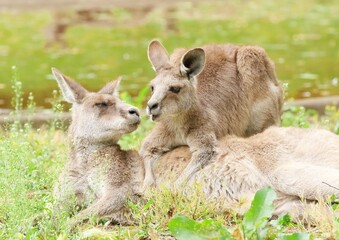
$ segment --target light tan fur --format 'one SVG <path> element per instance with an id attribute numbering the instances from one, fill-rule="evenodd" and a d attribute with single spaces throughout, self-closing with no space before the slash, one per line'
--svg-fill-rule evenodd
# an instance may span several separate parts
<path id="1" fill-rule="evenodd" d="M 176 147 L 188 145 L 192 154 L 192 159 L 178 179 L 179 184 L 188 179 L 197 171 L 207 165 L 215 155 L 216 140 L 226 135 L 233 134 L 238 136 L 245 137 L 261 132 L 266 128 L 272 125 L 279 125 L 283 98 L 282 88 L 277 80 L 273 63 L 262 48 L 251 46 L 221 45 L 209 45 L 193 49 L 176 49 L 170 57 L 159 41 L 152 41 L 149 46 L 148 53 L 149 57 L 157 76 L 151 81 L 152 95 L 147 108 L 148 113 L 157 124 L 151 133 L 145 140 L 140 152 L 145 162 L 145 169 L 146 173 L 144 187 L 155 184 L 152 170 L 154 162 L 164 153 L 169 151 Z"/>
<path id="2" fill-rule="evenodd" d="M 69 135 L 71 142 L 70 157 L 69 161 L 60 177 L 59 182 L 56 186 L 54 194 L 55 198 L 62 203 L 65 204 L 73 198 L 77 201 L 75 202 L 85 208 L 74 218 L 74 223 L 80 222 L 92 215 L 96 215 L 100 217 L 106 216 L 121 223 L 128 223 L 128 218 L 125 214 L 125 205 L 127 197 L 132 197 L 141 193 L 141 187 L 144 175 L 143 164 L 137 152 L 121 150 L 117 142 L 122 135 L 133 131 L 136 129 L 140 121 L 138 109 L 122 102 L 117 95 L 117 88 L 120 80 L 109 83 L 97 93 L 87 91 L 83 87 L 66 76 L 54 68 L 53 73 L 57 81 L 66 101 L 72 103 L 72 123 L 69 129 Z"/>
<path id="3" fill-rule="evenodd" d="M 216 157 L 204 168 L 194 174 L 188 182 L 189 186 L 196 182 L 200 182 L 206 195 L 209 199 L 217 199 L 229 202 L 238 201 L 245 196 L 252 197 L 257 190 L 266 186 L 271 186 L 278 192 L 278 198 L 275 203 L 276 207 L 276 214 L 292 213 L 296 216 L 300 216 L 307 205 L 313 205 L 316 200 L 323 199 L 334 193 L 339 198 L 338 184 L 339 180 L 339 137 L 327 130 L 270 127 L 263 132 L 248 138 L 241 138 L 233 135 L 221 138 L 216 144 Z M 140 194 L 145 174 L 143 164 L 139 155 L 133 151 L 122 151 L 117 142 L 122 135 L 135 130 L 140 120 L 135 108 L 122 102 L 117 96 L 117 82 L 111 82 L 97 93 L 91 93 L 55 69 L 53 71 L 66 100 L 72 103 L 73 119 L 69 132 L 71 143 L 70 158 L 55 188 L 55 197 L 62 203 L 75 196 L 78 204 L 85 207 L 75 218 L 76 222 L 82 221 L 92 215 L 107 216 L 121 223 L 130 223 L 125 205 L 127 198 Z M 179 147 L 163 155 L 154 167 L 157 184 L 167 184 L 171 186 L 190 162 L 191 152 L 188 147 Z"/>
<path id="4" fill-rule="evenodd" d="M 325 200 L 332 194 L 339 196 L 339 136 L 322 129 L 307 129 L 270 127 L 263 132 L 248 138 L 241 138 L 234 136 L 226 136 L 219 141 L 215 160 L 193 175 L 188 184 L 195 182 L 201 182 L 206 196 L 216 199 L 224 199 L 230 202 L 238 201 L 244 196 L 253 196 L 256 191 L 265 186 L 271 186 L 277 191 L 278 197 L 275 203 L 276 209 L 275 214 L 291 213 L 296 217 L 301 217 L 307 205 L 319 200 Z M 189 147 L 180 147 L 162 156 L 155 165 L 155 176 L 157 184 L 166 184 L 171 186 L 175 180 L 185 168 L 189 162 L 191 155 Z"/>

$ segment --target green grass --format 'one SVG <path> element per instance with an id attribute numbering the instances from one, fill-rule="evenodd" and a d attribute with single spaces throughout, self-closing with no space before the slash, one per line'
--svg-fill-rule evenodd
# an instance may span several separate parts
<path id="1" fill-rule="evenodd" d="M 1 177 L 0 192 L 1 196 L 0 203 L 0 235 L 3 239 L 11 237 L 15 238 L 22 234 L 35 236 L 36 229 L 32 225 L 32 218 L 40 213 L 49 209 L 53 203 L 53 199 L 51 192 L 55 180 L 58 175 L 62 165 L 67 158 L 65 143 L 68 141 L 58 141 L 56 135 L 46 131 L 32 132 L 20 131 L 6 134 L 0 138 L 1 143 L 0 150 L 1 160 L 0 167 Z M 54 234 L 51 231 L 49 235 Z"/>
<path id="2" fill-rule="evenodd" d="M 178 20 L 179 33 L 166 31 L 162 17 L 162 10 L 153 11 L 145 24 L 131 28 L 99 28 L 83 25 L 77 25 L 70 28 L 65 37 L 69 45 L 69 49 L 63 49 L 57 46 L 45 50 L 46 38 L 43 31 L 51 21 L 50 13 L 45 11 L 17 13 L 0 13 L 0 65 L 1 69 L 0 84 L 0 97 L 6 101 L 2 106 L 9 106 L 13 95 L 16 100 L 14 114 L 24 105 L 33 110 L 34 106 L 32 97 L 22 99 L 22 92 L 26 97 L 31 90 L 38 105 L 50 106 L 44 99 L 54 103 L 52 108 L 57 112 L 63 109 L 57 97 L 53 97 L 52 90 L 57 88 L 50 74 L 50 67 L 55 66 L 76 79 L 89 88 L 95 90 L 105 82 L 120 75 L 124 75 L 122 98 L 140 108 L 148 93 L 143 89 L 154 75 L 146 56 L 146 48 L 149 41 L 154 38 L 160 38 L 170 51 L 179 46 L 201 45 L 212 42 L 220 43 L 229 42 L 260 45 L 266 48 L 269 54 L 275 62 L 279 78 L 289 84 L 288 90 L 289 96 L 299 96 L 308 91 L 313 95 L 325 95 L 339 92 L 330 81 L 339 75 L 338 68 L 339 63 L 338 34 L 339 19 L 337 15 L 339 8 L 339 1 L 277 1 L 260 0 L 243 2 L 233 1 L 196 5 L 182 4 L 175 15 Z M 199 224 L 210 223 L 218 229 L 232 229 L 233 234 L 242 226 L 244 219 L 233 209 L 221 209 L 217 204 L 209 202 L 197 191 L 195 196 L 189 198 L 181 194 L 164 189 L 157 190 L 148 194 L 150 201 L 145 204 L 130 205 L 138 225 L 129 227 L 114 226 L 107 228 L 94 220 L 73 232 L 69 232 L 66 222 L 68 215 L 55 216 L 52 211 L 54 202 L 52 194 L 54 184 L 65 163 L 68 159 L 68 140 L 61 123 L 53 120 L 49 125 L 38 130 L 31 128 L 29 124 L 21 126 L 17 123 L 0 127 L 0 239 L 77 239 L 81 238 L 98 239 L 144 239 L 148 237 L 153 239 L 170 237 L 169 223 L 177 216 L 184 215 Z M 329 237 L 339 238 L 338 219 L 327 212 L 314 212 L 310 224 L 292 223 L 286 220 L 282 223 L 270 222 L 269 230 L 275 232 L 293 233 L 298 232 L 308 232 L 321 239 Z M 339 112 L 336 108 L 329 106 L 324 117 L 317 113 L 300 107 L 291 107 L 284 112 L 282 125 L 308 128 L 321 126 L 339 134 Z M 145 119 L 138 130 L 122 138 L 120 143 L 124 149 L 139 149 L 142 140 L 154 125 Z M 115 13 L 123 20 L 130 17 L 123 9 L 116 9 Z M 14 75 L 14 80 L 20 78 L 22 85 L 12 82 L 13 65 L 17 66 L 18 77 Z M 10 92 L 13 83 L 15 94 Z M 239 202 L 240 207 L 248 203 Z M 132 97 L 123 90 L 132 93 Z"/>
<path id="3" fill-rule="evenodd" d="M 56 86 L 50 71 L 51 66 L 56 67 L 78 80 L 91 89 L 96 89 L 104 83 L 121 75 L 125 78 L 121 87 L 134 95 L 147 84 L 154 75 L 146 56 L 146 49 L 150 39 L 159 38 L 170 51 L 177 47 L 186 47 L 214 43 L 222 43 L 229 42 L 243 44 L 257 44 L 263 46 L 275 62 L 278 75 L 281 80 L 289 84 L 289 97 L 321 96 L 339 93 L 337 79 L 339 75 L 339 50 L 338 46 L 339 34 L 338 1 L 332 0 L 273 1 L 263 0 L 241 2 L 233 0 L 228 2 L 220 1 L 209 4 L 199 4 L 181 3 L 177 5 L 177 10 L 173 15 L 177 22 L 178 31 L 170 31 L 166 28 L 163 16 L 166 15 L 161 8 L 152 12 L 143 24 L 132 27 L 101 27 L 86 25 L 75 25 L 69 28 L 65 35 L 69 47 L 65 49 L 57 45 L 50 48 L 45 47 L 47 39 L 46 30 L 52 22 L 51 12 L 40 11 L 16 13 L 4 12 L 0 13 L 0 65 L 1 69 L 0 84 L 0 107 L 8 107 L 11 99 L 9 94 L 12 65 L 18 66 L 19 74 L 27 92 L 32 91 L 39 106 L 49 107 L 49 94 Z M 131 15 L 122 9 L 113 9 L 109 19 L 115 17 L 121 22 L 131 20 Z M 69 12 L 70 17 L 75 13 Z"/>
<path id="4" fill-rule="evenodd" d="M 74 232 L 69 232 L 66 224 L 67 216 L 54 216 L 52 210 L 54 202 L 52 194 L 53 186 L 67 159 L 68 144 L 67 137 L 64 131 L 49 128 L 37 130 L 30 128 L 26 125 L 26 127 L 15 126 L 10 130 L 2 132 L 0 139 L 0 239 L 74 239 L 84 236 L 91 236 L 93 240 L 102 237 L 109 239 L 134 239 L 139 238 L 143 239 L 149 236 L 157 237 L 165 237 L 171 235 L 168 231 L 168 223 L 171 218 L 180 214 L 198 221 L 206 219 L 211 219 L 217 223 L 234 230 L 241 226 L 242 217 L 236 214 L 236 210 L 220 208 L 217 204 L 206 201 L 199 192 L 189 198 L 165 189 L 158 190 L 148 194 L 149 199 L 153 199 L 147 207 L 142 202 L 132 206 L 133 216 L 137 219 L 138 225 L 130 227 L 113 227 L 105 228 L 102 223 L 98 225 L 95 221 L 82 226 Z M 310 127 L 325 121 L 330 129 L 338 125 L 337 117 L 334 121 L 333 116 L 339 114 L 337 110 L 331 110 L 329 115 L 321 120 L 317 119 L 315 115 L 302 109 L 285 112 L 283 124 L 305 127 Z M 294 224 L 290 223 L 286 226 L 280 226 L 284 232 L 290 233 L 295 232 L 310 232 L 315 236 L 322 237 L 336 236 L 337 226 L 337 219 L 326 217 L 326 223 L 322 220 L 311 226 L 305 226 L 301 223 Z M 124 148 L 133 148 L 138 149 L 140 143 L 151 127 L 148 121 L 143 121 L 142 126 L 134 133 L 127 136 L 120 142 Z M 271 231 L 278 231 L 277 226 L 270 224 Z M 299 120 L 290 122 L 291 118 Z M 238 203 L 245 205 L 249 203 Z M 324 217 L 320 212 L 319 216 Z"/>
<path id="5" fill-rule="evenodd" d="M 189 198 L 181 193 L 175 193 L 165 188 L 147 193 L 148 203 L 130 203 L 130 208 L 138 225 L 128 227 L 116 226 L 104 227 L 105 222 L 94 219 L 71 232 L 66 223 L 70 215 L 67 211 L 59 215 L 53 213 L 54 200 L 52 193 L 54 184 L 68 158 L 68 140 L 62 124 L 57 121 L 51 121 L 49 125 L 37 130 L 32 128 L 29 123 L 22 126 L 17 122 L 3 126 L 0 132 L 0 239 L 128 239 L 165 238 L 173 234 L 186 234 L 192 227 L 201 226 L 202 230 L 196 234 L 212 236 L 231 233 L 235 236 L 243 234 L 254 236 L 281 236 L 297 232 L 309 232 L 315 237 L 339 237 L 338 223 L 339 219 L 334 217 L 334 211 L 323 210 L 329 206 L 325 203 L 320 204 L 320 209 L 310 213 L 307 219 L 312 219 L 309 224 L 299 223 L 293 223 L 283 218 L 276 221 L 263 222 L 255 216 L 263 211 L 254 207 L 251 214 L 244 218 L 237 213 L 237 209 L 242 209 L 250 203 L 241 200 L 238 205 L 231 208 L 206 200 L 198 187 Z M 313 127 L 320 125 L 338 133 L 339 120 L 339 111 L 333 107 L 328 107 L 325 116 L 320 117 L 316 112 L 299 107 L 291 107 L 284 112 L 282 126 Z M 120 143 L 124 149 L 139 149 L 142 140 L 153 126 L 148 120 L 144 119 L 138 130 L 122 138 Z M 18 81 L 14 81 L 14 104 L 15 108 L 13 115 L 21 109 L 22 97 L 19 93 L 23 91 Z M 123 99 L 135 105 L 140 106 L 148 91 L 140 92 L 138 97 L 132 98 L 125 92 L 120 94 Z M 178 229 L 172 228 L 175 221 L 184 221 L 179 216 L 183 216 L 187 220 L 186 227 Z M 54 111 L 58 112 L 63 108 L 59 101 L 54 97 Z M 265 219 L 270 217 L 272 208 L 269 201 L 268 206 L 262 209 L 266 211 Z M 302 235 L 294 234 L 292 239 L 307 239 Z M 29 107 L 34 109 L 34 104 L 31 99 Z M 257 221 L 260 226 L 254 227 Z M 333 210 L 338 207 L 333 205 Z"/>

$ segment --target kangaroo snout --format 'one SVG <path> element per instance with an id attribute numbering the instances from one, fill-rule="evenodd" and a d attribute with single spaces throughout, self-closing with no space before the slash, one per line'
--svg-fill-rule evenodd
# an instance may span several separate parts
<path id="1" fill-rule="evenodd" d="M 160 110 L 159 104 L 157 103 L 148 102 L 147 107 L 147 111 L 148 115 L 155 115 L 159 113 L 159 108 Z"/>
<path id="2" fill-rule="evenodd" d="M 131 123 L 135 124 L 139 124 L 141 120 L 140 118 L 140 114 L 138 109 L 134 107 L 132 107 L 128 109 L 128 118 L 132 121 L 134 121 Z"/>
<path id="3" fill-rule="evenodd" d="M 134 115 L 138 117 L 140 117 L 140 114 L 138 109 L 132 107 L 132 108 L 129 109 L 128 112 L 130 115 Z"/>
<path id="4" fill-rule="evenodd" d="M 160 113 L 160 107 L 159 103 L 156 103 L 148 102 L 146 111 L 149 116 L 150 116 L 152 121 L 154 121 L 159 117 Z"/>
<path id="5" fill-rule="evenodd" d="M 148 106 L 151 112 L 154 111 L 156 111 L 158 109 L 159 105 L 158 103 L 153 103 L 155 104 L 149 104 Z"/>

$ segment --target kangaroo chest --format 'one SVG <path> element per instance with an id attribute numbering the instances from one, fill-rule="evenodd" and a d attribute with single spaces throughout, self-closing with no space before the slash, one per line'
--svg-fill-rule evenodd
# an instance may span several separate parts
<path id="1" fill-rule="evenodd" d="M 87 183 L 91 193 L 93 194 L 95 198 L 99 198 L 103 196 L 105 193 L 105 188 L 107 180 L 107 172 L 102 168 L 98 166 L 96 166 L 88 171 L 85 177 L 86 177 Z"/>
<path id="2" fill-rule="evenodd" d="M 187 145 L 187 138 L 188 137 L 184 136 L 184 134 L 180 132 L 176 132 L 175 134 L 174 141 L 175 146 L 178 146 Z"/>
<path id="3" fill-rule="evenodd" d="M 111 153 L 106 155 L 99 152 L 101 151 L 94 151 L 84 154 L 77 154 L 78 159 L 82 159 L 78 163 L 76 168 L 78 173 L 77 177 L 79 184 L 80 188 L 79 190 L 89 197 L 87 199 L 96 199 L 102 197 L 106 192 L 108 188 L 112 185 L 116 186 L 121 182 L 127 182 L 126 172 L 128 169 L 128 163 L 125 161 L 121 161 L 117 159 L 113 159 L 111 158 L 117 154 L 114 152 L 109 152 Z"/>

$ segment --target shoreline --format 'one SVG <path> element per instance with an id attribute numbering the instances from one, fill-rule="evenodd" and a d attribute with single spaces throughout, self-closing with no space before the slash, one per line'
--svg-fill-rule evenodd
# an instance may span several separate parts
<path id="1" fill-rule="evenodd" d="M 17 115 L 12 114 L 13 110 L 11 109 L 0 109 L 0 125 L 9 124 L 18 119 L 20 123 L 31 122 L 33 127 L 37 128 L 53 120 L 58 120 L 63 122 L 65 126 L 69 125 L 71 118 L 71 112 L 62 112 L 56 113 L 49 109 L 38 109 L 33 112 L 27 110 L 23 110 L 19 111 Z M 325 107 L 330 105 L 334 105 L 339 109 L 339 95 L 334 96 L 324 97 L 318 97 L 303 99 L 298 99 L 293 101 L 289 101 L 285 102 L 284 108 L 291 106 L 302 106 L 308 109 L 313 109 L 317 111 L 322 116 L 325 112 Z"/>

